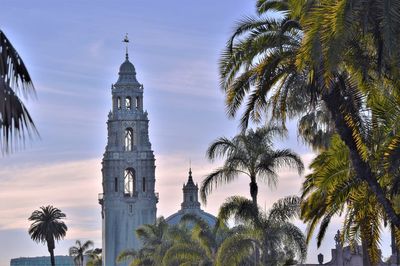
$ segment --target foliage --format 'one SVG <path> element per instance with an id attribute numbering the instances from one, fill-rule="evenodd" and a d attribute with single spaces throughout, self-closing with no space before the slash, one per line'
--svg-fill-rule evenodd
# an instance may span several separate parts
<path id="1" fill-rule="evenodd" d="M 277 202 L 268 214 L 259 213 L 252 201 L 237 197 L 228 200 L 221 208 L 218 222 L 212 226 L 194 214 L 186 213 L 178 225 L 168 226 L 163 218 L 158 218 L 156 224 L 143 226 L 136 231 L 144 246 L 138 250 L 126 250 L 119 255 L 118 262 L 129 260 L 131 265 L 166 265 L 170 266 L 187 265 L 213 265 L 217 266 L 228 265 L 282 265 L 293 261 L 296 257 L 303 261 L 306 255 L 306 250 L 304 237 L 298 228 L 289 222 L 298 213 L 298 198 L 287 198 Z M 242 223 L 232 228 L 226 226 L 227 219 L 232 215 L 241 219 Z M 255 259 L 256 254 L 261 254 L 261 258 Z"/>
<path id="2" fill-rule="evenodd" d="M 98 248 L 94 248 L 96 249 L 89 250 L 85 252 L 85 255 L 88 256 L 89 259 L 86 265 L 87 266 L 102 266 L 102 256 L 101 258 L 102 253 L 102 249 Z"/>

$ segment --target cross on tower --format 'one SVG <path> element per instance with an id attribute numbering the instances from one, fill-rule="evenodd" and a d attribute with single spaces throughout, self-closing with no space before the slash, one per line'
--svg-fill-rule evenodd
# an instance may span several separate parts
<path id="1" fill-rule="evenodd" d="M 128 33 L 126 33 L 125 37 L 122 42 L 124 42 L 126 45 L 126 59 L 130 58 L 128 56 L 128 46 L 129 42 Z"/>

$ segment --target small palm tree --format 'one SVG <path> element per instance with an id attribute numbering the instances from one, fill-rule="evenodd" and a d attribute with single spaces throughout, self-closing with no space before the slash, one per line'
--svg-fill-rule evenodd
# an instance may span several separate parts
<path id="1" fill-rule="evenodd" d="M 267 213 L 262 212 L 258 206 L 254 206 L 253 202 L 243 197 L 234 196 L 227 199 L 225 203 L 221 206 L 218 216 L 219 222 L 226 223 L 232 216 L 240 224 L 244 225 L 244 229 L 235 235 L 236 239 L 225 244 L 223 249 L 220 250 L 217 260 L 220 265 L 238 265 L 233 262 L 242 260 L 247 257 L 258 263 L 254 265 L 289 265 L 287 263 L 292 262 L 296 256 L 301 262 L 306 259 L 307 248 L 305 238 L 301 230 L 290 222 L 299 215 L 300 198 L 292 196 L 284 198 L 277 201 Z"/>
<path id="2" fill-rule="evenodd" d="M 287 167 L 296 168 L 299 174 L 303 172 L 304 166 L 299 156 L 295 153 L 288 149 L 277 150 L 273 148 L 272 137 L 276 135 L 282 135 L 286 132 L 282 128 L 276 127 L 268 127 L 264 128 L 259 128 L 254 131 L 251 129 L 239 134 L 232 139 L 222 137 L 213 142 L 208 149 L 207 156 L 211 161 L 217 157 L 226 157 L 223 167 L 217 169 L 206 177 L 202 182 L 200 191 L 202 200 L 205 202 L 208 195 L 212 192 L 213 188 L 225 183 L 229 183 L 236 179 L 240 174 L 247 175 L 250 179 L 250 192 L 254 205 L 257 206 L 258 187 L 257 182 L 259 180 L 266 182 L 271 186 L 276 184 L 277 180 L 276 169 L 283 167 Z"/>
<path id="3" fill-rule="evenodd" d="M 76 246 L 74 246 L 70 247 L 69 251 L 69 255 L 74 257 L 74 262 L 76 266 L 83 266 L 83 263 L 85 252 L 87 252 L 89 248 L 93 246 L 94 245 L 93 241 L 89 240 L 87 241 L 82 245 L 81 241 L 80 240 L 76 240 Z"/>
<path id="4" fill-rule="evenodd" d="M 17 94 L 22 91 L 23 95 L 34 92 L 34 87 L 30 76 L 26 67 L 18 53 L 4 33 L 0 29 L 0 128 L 2 132 L 0 139 L 1 150 L 7 152 L 10 148 L 10 140 L 17 140 L 23 137 L 26 130 L 29 134 L 32 131 L 36 133 L 36 129 L 33 121 L 27 109 Z"/>
<path id="5" fill-rule="evenodd" d="M 50 205 L 40 207 L 40 210 L 35 210 L 27 220 L 32 221 L 32 223 L 28 231 L 32 239 L 36 242 L 47 243 L 48 250 L 50 254 L 51 261 L 51 265 L 55 266 L 54 252 L 55 246 L 55 240 L 59 240 L 64 238 L 66 234 L 67 228 L 66 224 L 60 220 L 66 218 L 66 216 L 61 210 Z"/>

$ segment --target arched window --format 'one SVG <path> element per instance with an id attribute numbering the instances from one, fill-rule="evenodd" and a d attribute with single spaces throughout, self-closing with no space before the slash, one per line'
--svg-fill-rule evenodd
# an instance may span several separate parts
<path id="1" fill-rule="evenodd" d="M 115 177 L 114 182 L 114 191 L 117 192 L 118 192 L 118 179 L 119 178 Z"/>
<path id="2" fill-rule="evenodd" d="M 132 168 L 128 168 L 125 170 L 124 177 L 124 185 L 125 183 L 124 193 L 126 196 L 130 196 L 132 197 L 135 191 L 135 182 L 136 184 L 135 175 L 135 170 Z"/>
<path id="3" fill-rule="evenodd" d="M 125 131 L 125 151 L 132 151 L 133 147 L 133 129 L 131 128 L 127 128 Z"/>
<path id="4" fill-rule="evenodd" d="M 125 105 L 127 110 L 131 110 L 131 97 L 127 96 L 129 97 L 126 97 L 125 101 Z"/>
<path id="5" fill-rule="evenodd" d="M 136 97 L 136 104 L 135 105 L 136 109 L 139 109 L 140 107 L 140 97 Z"/>
<path id="6" fill-rule="evenodd" d="M 145 192 L 146 190 L 146 180 L 144 176 L 142 179 L 142 191 Z"/>
<path id="7" fill-rule="evenodd" d="M 121 108 L 121 98 L 119 97 L 117 97 L 117 107 L 119 111 Z"/>

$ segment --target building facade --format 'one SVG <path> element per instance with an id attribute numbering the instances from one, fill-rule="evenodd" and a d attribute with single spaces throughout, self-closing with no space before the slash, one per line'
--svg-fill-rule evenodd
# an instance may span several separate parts
<path id="1" fill-rule="evenodd" d="M 319 254 L 318 257 L 319 264 L 299 264 L 296 266 L 316 266 L 320 265 L 331 266 L 363 266 L 363 257 L 368 255 L 364 254 L 361 246 L 357 246 L 353 248 L 349 246 L 345 246 L 341 243 L 340 232 L 338 231 L 334 239 L 335 244 L 335 248 L 331 249 L 331 260 L 325 263 L 323 254 Z M 381 258 L 375 266 L 398 266 L 397 259 L 397 255 L 392 254 L 388 262 L 383 262 Z"/>
<path id="2" fill-rule="evenodd" d="M 99 202 L 102 208 L 102 235 L 103 265 L 110 266 L 116 265 L 116 257 L 124 250 L 132 248 L 136 249 L 140 247 L 140 243 L 136 237 L 135 230 L 141 225 L 154 223 L 156 219 L 156 205 L 158 198 L 155 192 L 155 160 L 148 134 L 149 121 L 147 113 L 143 108 L 143 85 L 137 81 L 135 67 L 129 60 L 127 52 L 126 57 L 119 70 L 119 76 L 117 82 L 111 86 L 112 104 L 112 109 L 109 114 L 107 123 L 108 135 L 107 143 L 102 162 L 102 177 L 103 193 L 99 195 Z"/>
<path id="3" fill-rule="evenodd" d="M 24 257 L 11 259 L 10 264 L 10 266 L 51 266 L 50 256 L 42 256 L 40 257 Z M 55 262 L 57 266 L 75 266 L 74 262 L 73 257 L 69 256 L 55 256 Z"/>

